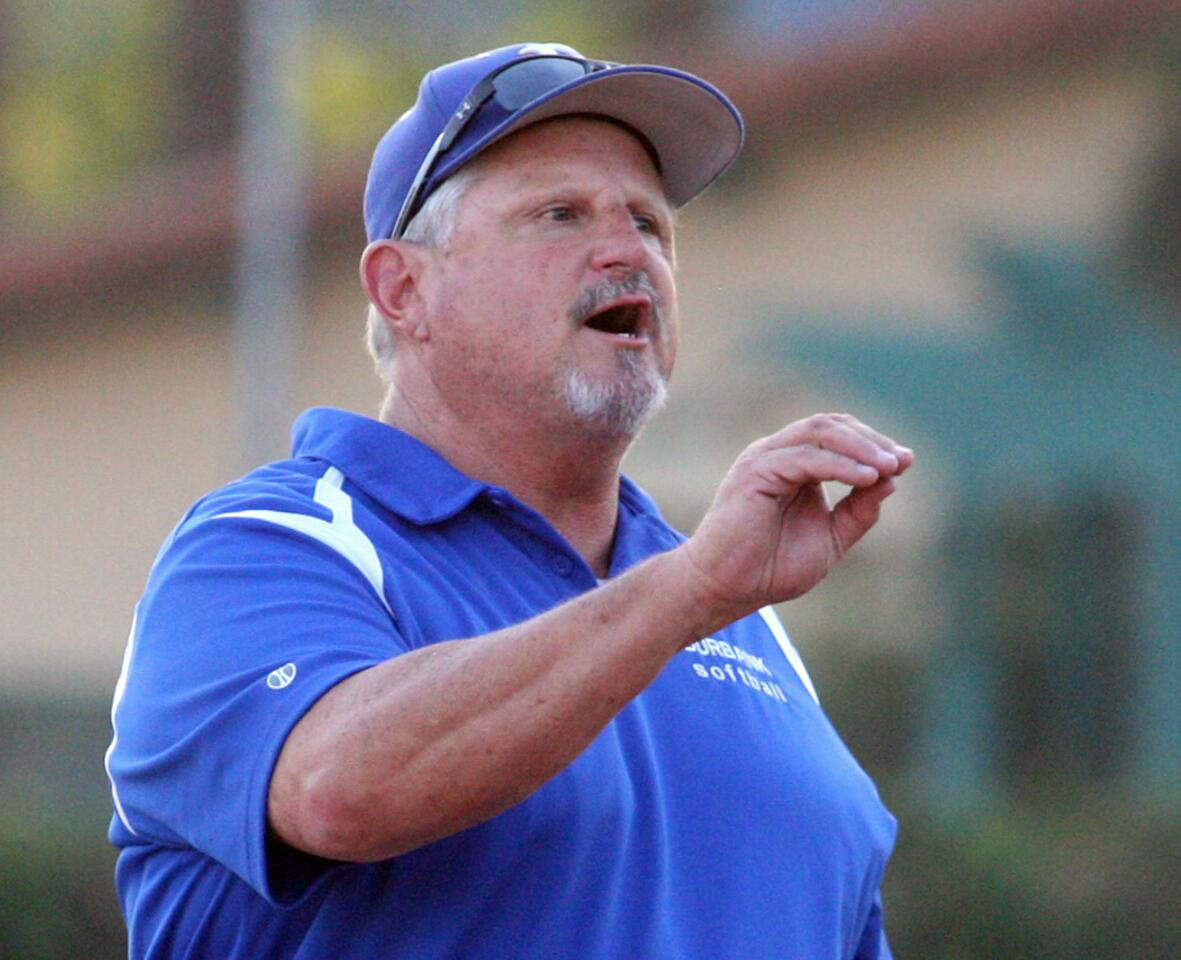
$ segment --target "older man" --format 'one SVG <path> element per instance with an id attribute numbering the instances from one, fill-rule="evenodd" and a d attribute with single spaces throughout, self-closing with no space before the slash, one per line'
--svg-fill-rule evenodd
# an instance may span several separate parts
<path id="1" fill-rule="evenodd" d="M 200 500 L 165 543 L 138 608 L 113 714 L 116 734 L 108 759 L 116 811 L 110 835 L 122 850 L 116 875 L 135 957 L 662 958 L 872 958 L 888 956 L 877 893 L 895 824 L 824 716 L 800 659 L 768 605 L 804 594 L 872 525 L 913 453 L 848 415 L 817 415 L 752 444 L 734 465 L 692 539 L 673 533 L 646 496 L 618 472 L 626 449 L 663 400 L 678 342 L 673 213 L 728 167 L 742 141 L 741 119 L 722 93 L 674 69 L 598 64 L 563 46 L 526 44 L 443 66 L 425 78 L 418 101 L 378 144 L 367 190 L 362 283 L 371 302 L 370 343 L 389 388 L 379 421 L 331 410 L 312 410 L 296 423 L 294 454 Z M 830 508 L 821 482 L 841 481 L 853 491 Z"/>

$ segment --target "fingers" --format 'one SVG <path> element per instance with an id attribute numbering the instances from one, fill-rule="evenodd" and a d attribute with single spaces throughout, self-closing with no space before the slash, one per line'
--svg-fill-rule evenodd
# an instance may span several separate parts
<path id="1" fill-rule="evenodd" d="M 884 479 L 899 477 L 914 463 L 914 452 L 848 414 L 819 414 L 791 424 L 776 433 L 751 445 L 743 458 L 759 477 L 758 490 L 779 497 L 794 494 L 802 486 L 834 481 L 846 484 L 866 495 L 853 497 L 843 509 L 841 522 L 848 525 L 850 535 L 859 530 L 854 539 L 875 523 L 881 502 L 893 491 L 893 486 L 881 483 Z"/>
<path id="2" fill-rule="evenodd" d="M 845 554 L 878 520 L 884 500 L 894 491 L 896 480 L 915 461 L 913 452 L 847 414 L 824 414 L 799 421 L 747 447 L 724 479 L 711 506 L 690 542 L 702 566 L 740 607 L 753 599 L 762 603 L 790 599 L 805 593 L 825 576 L 835 560 Z M 832 480 L 854 488 L 832 508 L 823 485 Z"/>
<path id="3" fill-rule="evenodd" d="M 773 450 L 804 446 L 811 446 L 836 453 L 874 470 L 878 476 L 899 476 L 914 463 L 914 452 L 848 414 L 818 414 L 790 425 L 758 443 L 766 449 Z M 846 482 L 851 482 L 839 477 L 831 477 Z M 876 475 L 869 482 L 877 481 Z"/>
<path id="4" fill-rule="evenodd" d="M 856 488 L 869 487 L 877 482 L 882 475 L 874 465 L 836 451 L 806 444 L 765 451 L 758 458 L 757 467 L 763 482 L 761 491 L 779 497 L 789 492 L 791 488 L 831 481 L 836 481 Z"/>

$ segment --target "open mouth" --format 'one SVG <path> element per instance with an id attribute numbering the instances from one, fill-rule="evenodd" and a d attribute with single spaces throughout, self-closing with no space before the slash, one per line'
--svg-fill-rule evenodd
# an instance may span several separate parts
<path id="1" fill-rule="evenodd" d="M 617 303 L 591 315 L 585 322 L 586 326 L 600 332 L 637 340 L 645 333 L 646 319 L 650 308 L 646 302 L 633 302 Z"/>

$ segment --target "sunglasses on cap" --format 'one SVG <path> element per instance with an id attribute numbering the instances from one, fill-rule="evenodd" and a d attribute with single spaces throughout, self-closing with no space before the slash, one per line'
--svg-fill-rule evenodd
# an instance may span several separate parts
<path id="1" fill-rule="evenodd" d="M 502 109 L 511 114 L 546 94 L 583 76 L 614 67 L 618 64 L 553 54 L 512 61 L 486 76 L 473 86 L 434 142 L 418 169 L 401 207 L 390 237 L 398 240 L 419 207 L 425 186 L 436 165 L 481 108 L 491 100 Z"/>

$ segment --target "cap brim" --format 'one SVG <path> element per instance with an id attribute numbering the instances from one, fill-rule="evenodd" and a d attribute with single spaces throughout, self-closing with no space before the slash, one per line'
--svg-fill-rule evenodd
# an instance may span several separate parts
<path id="1" fill-rule="evenodd" d="M 730 101 L 715 87 L 687 73 L 660 66 L 628 65 L 586 75 L 525 106 L 511 118 L 443 164 L 437 178 L 444 178 L 495 142 L 524 127 L 548 119 L 574 114 L 599 115 L 622 122 L 644 136 L 657 154 L 668 200 L 675 207 L 680 207 L 701 193 L 733 163 L 743 145 L 744 129 L 740 114 Z"/>

